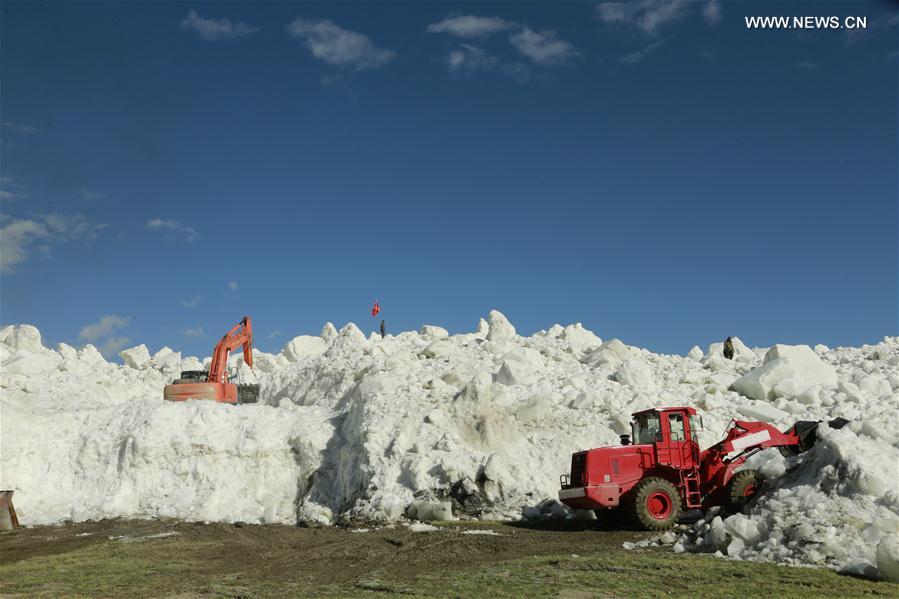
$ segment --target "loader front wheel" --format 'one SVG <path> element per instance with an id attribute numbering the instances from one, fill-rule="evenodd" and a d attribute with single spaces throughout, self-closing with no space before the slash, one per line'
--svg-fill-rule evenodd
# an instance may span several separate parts
<path id="1" fill-rule="evenodd" d="M 762 477 L 757 470 L 750 469 L 740 471 L 733 475 L 727 485 L 727 500 L 728 508 L 734 512 L 739 512 L 757 493 L 763 481 Z"/>
<path id="2" fill-rule="evenodd" d="M 630 516 L 636 525 L 647 530 L 666 530 L 672 528 L 676 523 L 681 511 L 681 502 L 680 495 L 674 485 L 665 479 L 658 477 L 649 477 L 639 482 L 631 492 L 631 498 L 628 504 Z"/>

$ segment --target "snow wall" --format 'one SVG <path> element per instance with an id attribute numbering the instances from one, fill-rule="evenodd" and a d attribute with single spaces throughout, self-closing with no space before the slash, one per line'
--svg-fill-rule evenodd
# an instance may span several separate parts
<path id="1" fill-rule="evenodd" d="M 242 380 L 261 383 L 260 404 L 231 406 L 201 401 L 163 402 L 161 389 L 183 370 L 200 369 L 204 361 L 165 348 L 152 355 L 143 345 L 122 352 L 125 366 L 107 362 L 91 345 L 78 350 L 62 343 L 55 351 L 42 347 L 39 330 L 26 324 L 0 330 L 0 488 L 13 489 L 20 520 L 27 525 L 117 517 L 132 518 L 174 517 L 194 521 L 272 523 L 368 521 L 375 523 L 405 519 L 581 517 L 553 500 L 573 451 L 616 443 L 632 412 L 651 407 L 681 405 L 696 407 L 704 417 L 703 448 L 719 440 L 731 419 L 764 420 L 784 430 L 797 421 L 844 417 L 852 422 L 842 430 L 823 430 L 813 451 L 785 461 L 775 449 L 761 452 L 751 462 L 769 478 L 769 490 L 744 514 L 723 518 L 715 514 L 677 531 L 676 550 L 720 551 L 733 557 L 846 568 L 897 577 L 899 550 L 899 337 L 859 348 L 784 346 L 751 350 L 735 339 L 735 359 L 723 359 L 720 342 L 682 356 L 655 354 L 613 339 L 605 342 L 580 325 L 558 326 L 523 338 L 500 312 L 492 311 L 474 333 L 451 335 L 436 325 L 392 336 L 365 335 L 352 323 L 337 331 L 329 322 L 319 336 L 294 337 L 278 355 L 254 352 L 255 371 L 249 371 L 235 355 L 230 362 Z"/>

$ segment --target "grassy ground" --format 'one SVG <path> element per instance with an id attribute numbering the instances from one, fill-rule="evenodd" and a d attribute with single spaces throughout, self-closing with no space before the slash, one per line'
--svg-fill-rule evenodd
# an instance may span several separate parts
<path id="1" fill-rule="evenodd" d="M 759 596 L 796 597 L 899 597 L 899 585 L 844 578 L 830 571 L 730 561 L 709 556 L 673 554 L 669 549 L 625 551 L 620 543 L 641 539 L 642 532 L 600 531 L 581 525 L 536 529 L 504 524 L 448 525 L 435 532 L 413 532 L 404 527 L 358 532 L 336 529 L 309 529 L 279 526 L 200 525 L 175 522 L 107 521 L 57 527 L 41 527 L 0 534 L 0 593 L 5 596 L 145 597 L 382 596 L 403 595 L 429 597 L 647 597 L 670 596 L 711 597 Z M 466 529 L 488 530 L 497 534 L 463 534 Z"/>

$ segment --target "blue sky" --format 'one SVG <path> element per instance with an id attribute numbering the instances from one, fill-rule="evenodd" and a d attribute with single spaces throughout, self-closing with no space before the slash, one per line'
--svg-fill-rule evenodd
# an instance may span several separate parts
<path id="1" fill-rule="evenodd" d="M 454 332 L 473 330 L 479 317 L 498 307 L 524 333 L 577 320 L 604 337 L 676 354 L 735 334 L 751 345 L 786 343 L 862 344 L 897 332 L 897 15 L 889 3 L 728 3 L 642 0 L 634 3 L 37 3 L 3 3 L 0 15 L 0 169 L 2 176 L 0 320 L 38 325 L 48 343 L 97 344 L 109 354 L 140 342 L 208 356 L 215 339 L 246 313 L 254 317 L 258 347 L 275 352 L 294 334 L 319 332 L 324 321 L 377 329 L 369 307 L 378 298 L 391 332 L 437 323 Z M 867 16 L 867 30 L 747 30 L 745 15 Z"/>

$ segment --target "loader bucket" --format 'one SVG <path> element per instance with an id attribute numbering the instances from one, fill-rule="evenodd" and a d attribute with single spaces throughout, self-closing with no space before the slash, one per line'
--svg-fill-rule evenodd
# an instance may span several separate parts
<path id="1" fill-rule="evenodd" d="M 12 530 L 20 528 L 16 512 L 12 502 L 13 490 L 0 490 L 0 530 Z"/>
<path id="2" fill-rule="evenodd" d="M 779 446 L 778 449 L 784 457 L 791 457 L 805 452 L 813 447 L 817 439 L 817 430 L 819 426 L 824 421 L 798 421 L 789 429 L 784 434 L 795 435 L 799 440 L 798 445 L 788 446 Z M 828 422 L 827 425 L 833 429 L 840 429 L 850 422 L 846 419 L 839 417 Z"/>

